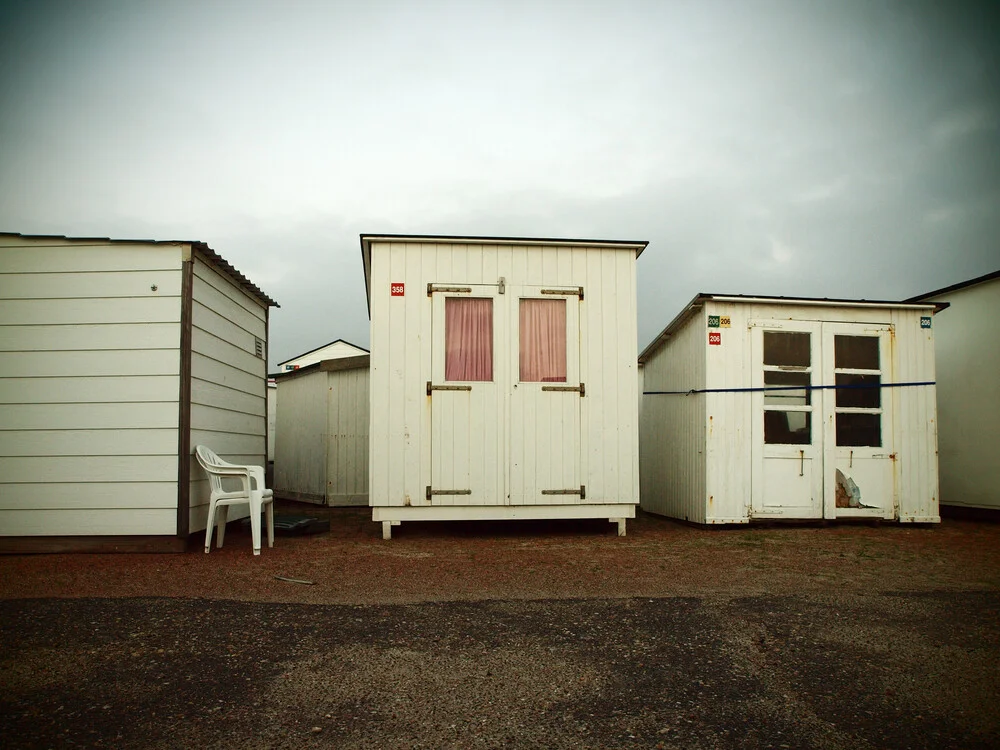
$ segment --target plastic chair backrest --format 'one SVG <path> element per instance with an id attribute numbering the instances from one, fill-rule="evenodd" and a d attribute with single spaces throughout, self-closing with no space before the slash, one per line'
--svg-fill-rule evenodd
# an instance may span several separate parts
<path id="1" fill-rule="evenodd" d="M 220 493 L 223 491 L 221 475 L 213 471 L 213 468 L 221 466 L 221 459 L 210 449 L 202 444 L 195 447 L 197 459 L 205 471 L 210 481 L 211 491 L 214 493 Z"/>

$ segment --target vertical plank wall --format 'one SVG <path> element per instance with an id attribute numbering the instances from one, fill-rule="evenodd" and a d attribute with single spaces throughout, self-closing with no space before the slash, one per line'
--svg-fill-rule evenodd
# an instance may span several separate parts
<path id="1" fill-rule="evenodd" d="M 0 536 L 171 535 L 176 532 L 178 393 L 181 274 L 181 245 L 0 237 Z"/>
<path id="2" fill-rule="evenodd" d="M 266 308 L 257 300 L 246 293 L 199 253 L 193 258 L 191 386 L 191 447 L 204 443 L 226 460 L 236 463 L 264 466 L 266 462 L 266 365 L 267 337 Z M 191 455 L 190 520 L 189 532 L 205 529 L 210 492 L 207 477 Z M 261 342 L 261 357 L 255 351 L 256 339 Z"/>
<path id="3" fill-rule="evenodd" d="M 641 507 L 646 511 L 700 523 L 705 523 L 706 476 L 705 435 L 706 412 L 705 393 L 685 395 L 644 395 L 640 431 Z M 644 391 L 686 391 L 704 388 L 706 373 L 705 345 L 700 334 L 705 325 L 704 312 L 699 310 L 644 362 Z"/>
<path id="4" fill-rule="evenodd" d="M 281 404 L 276 421 L 277 434 L 274 473 L 274 492 L 279 497 L 321 504 L 325 504 L 327 475 L 328 416 L 326 406 L 328 397 L 327 384 L 327 373 L 314 367 L 277 378 Z"/>
<path id="5" fill-rule="evenodd" d="M 587 396 L 581 400 L 582 463 L 587 493 L 586 502 L 635 504 L 638 500 L 638 417 L 635 276 L 635 248 L 567 247 L 502 244 L 393 242 L 385 240 L 372 244 L 370 301 L 372 350 L 371 367 L 370 505 L 381 506 L 424 505 L 430 465 L 430 412 L 424 384 L 432 378 L 431 303 L 426 293 L 427 284 L 496 284 L 501 275 L 510 287 L 537 285 L 585 287 L 585 301 L 581 308 L 581 380 L 586 384 Z M 390 297 L 391 283 L 405 283 L 405 296 Z"/>
<path id="6" fill-rule="evenodd" d="M 326 497 L 327 504 L 333 506 L 368 506 L 369 460 L 369 366 L 327 372 L 327 407 L 328 421 Z"/>

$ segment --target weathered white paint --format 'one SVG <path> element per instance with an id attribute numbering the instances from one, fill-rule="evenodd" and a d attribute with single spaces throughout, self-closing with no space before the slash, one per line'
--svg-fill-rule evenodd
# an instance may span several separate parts
<path id="1" fill-rule="evenodd" d="M 361 347 L 355 345 L 341 339 L 337 340 L 285 361 L 281 362 L 277 365 L 279 372 L 291 371 L 327 360 L 348 357 L 364 356 L 370 353 Z"/>
<path id="2" fill-rule="evenodd" d="M 633 517 L 638 495 L 638 379 L 635 351 L 636 329 L 635 259 L 646 243 L 478 238 L 365 237 L 362 241 L 371 320 L 371 503 L 374 520 L 388 522 L 417 519 L 534 517 L 538 518 Z M 587 393 L 545 392 L 553 398 L 542 404 L 539 385 L 518 383 L 517 300 L 538 295 L 542 289 L 561 289 L 572 313 L 567 330 L 577 337 L 568 348 L 571 369 Z M 475 385 L 472 391 L 426 391 L 427 382 L 439 383 L 443 350 L 435 311 L 452 294 L 494 298 L 494 382 Z M 543 490 L 569 490 L 583 484 L 586 496 L 543 494 Z M 427 489 L 468 490 L 467 495 L 426 495 Z M 435 291 L 428 296 L 428 286 L 474 288 L 476 292 Z M 403 295 L 390 295 L 393 284 L 403 284 Z M 583 299 L 569 291 L 583 286 Z"/>
<path id="3" fill-rule="evenodd" d="M 277 384 L 269 377 L 267 391 L 267 402 L 266 406 L 268 434 L 267 449 L 267 456 L 268 462 L 274 461 L 277 424 Z"/>
<path id="4" fill-rule="evenodd" d="M 94 240 L 0 234 L 0 536 L 122 535 L 172 535 L 177 533 L 180 424 L 182 284 L 185 261 L 195 263 L 192 365 L 199 378 L 192 383 L 191 442 L 203 440 L 228 457 L 263 462 L 264 360 L 254 356 L 255 338 L 266 342 L 266 314 L 259 297 L 250 294 L 219 270 L 227 264 L 195 243 Z"/>
<path id="5" fill-rule="evenodd" d="M 334 506 L 368 505 L 369 382 L 369 357 L 365 355 L 325 361 L 276 377 L 282 405 L 278 413 L 274 487 L 276 496 Z"/>
<path id="6" fill-rule="evenodd" d="M 929 302 L 946 302 L 950 306 L 934 318 L 937 365 L 941 503 L 947 505 L 1000 510 L 1000 458 L 997 447 L 1000 443 L 1000 305 L 1000 274 L 994 273 L 938 293 L 932 293 L 919 299 Z"/>
<path id="7" fill-rule="evenodd" d="M 193 256 L 192 317 L 192 366 L 191 445 L 205 444 L 221 457 L 233 463 L 265 466 L 267 461 L 266 427 L 267 378 L 266 374 L 267 310 L 262 302 L 249 294 L 216 268 L 210 260 L 197 251 Z M 194 457 L 190 456 L 191 478 L 189 531 L 205 530 L 210 490 L 207 477 Z M 249 511 L 236 508 L 235 513 L 245 515 Z M 257 354 L 256 346 L 259 341 L 261 354 Z"/>
<path id="8" fill-rule="evenodd" d="M 143 534 L 176 534 L 178 391 L 182 246 L 40 239 L 0 235 L 0 536 Z"/>
<path id="9" fill-rule="evenodd" d="M 763 385 L 759 341 L 764 329 L 810 332 L 813 355 L 812 385 L 828 385 L 834 378 L 832 356 L 834 334 L 876 336 L 881 342 L 883 383 L 934 382 L 933 329 L 921 328 L 921 319 L 933 315 L 932 306 L 850 303 L 811 304 L 807 301 L 723 298 L 701 295 L 643 352 L 644 390 L 642 437 L 642 507 L 654 512 L 700 523 L 746 523 L 752 518 L 836 518 L 871 516 L 917 522 L 935 522 L 938 517 L 935 396 L 933 385 L 882 389 L 882 449 L 837 448 L 834 437 L 835 390 L 812 391 L 813 439 L 808 446 L 763 446 L 763 394 L 738 391 Z M 868 508 L 837 508 L 835 501 L 836 469 L 856 479 Z M 709 318 L 729 319 L 729 327 L 709 327 Z M 719 334 L 719 344 L 709 344 L 709 333 Z M 651 395 L 659 391 L 674 392 L 670 395 Z"/>

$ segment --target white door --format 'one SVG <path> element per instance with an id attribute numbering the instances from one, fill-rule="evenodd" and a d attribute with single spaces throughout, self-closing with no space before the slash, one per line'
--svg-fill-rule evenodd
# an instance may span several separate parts
<path id="1" fill-rule="evenodd" d="M 509 390 L 509 471 L 508 500 L 511 505 L 576 504 L 587 496 L 582 477 L 581 411 L 586 389 L 580 378 L 580 290 L 536 287 L 512 287 L 508 289 L 510 301 L 509 323 L 512 334 L 510 341 Z"/>
<path id="2" fill-rule="evenodd" d="M 823 327 L 824 347 L 823 381 L 835 388 L 824 390 L 825 517 L 877 517 L 892 519 L 896 514 L 893 492 L 893 454 L 891 444 L 891 393 L 881 386 L 888 381 L 891 335 L 889 326 L 825 323 Z"/>
<path id="3" fill-rule="evenodd" d="M 425 385 L 430 411 L 430 480 L 423 502 L 434 505 L 486 505 L 503 504 L 505 497 L 505 479 L 503 468 L 505 449 L 504 416 L 504 392 L 506 336 L 506 311 L 503 306 L 504 299 L 495 285 L 431 286 L 432 306 L 432 380 Z"/>
<path id="4" fill-rule="evenodd" d="M 821 391 L 815 389 L 820 383 L 821 328 L 819 323 L 803 322 L 769 322 L 751 326 L 751 352 L 754 365 L 750 406 L 753 411 L 751 489 L 751 516 L 758 517 L 814 519 L 824 517 L 823 476 Z"/>
<path id="5" fill-rule="evenodd" d="M 759 321 L 751 324 L 751 353 L 754 371 L 751 407 L 753 414 L 752 440 L 751 517 L 811 519 L 859 516 L 894 518 L 890 401 L 883 387 L 890 359 L 891 334 L 889 326 L 791 321 Z"/>

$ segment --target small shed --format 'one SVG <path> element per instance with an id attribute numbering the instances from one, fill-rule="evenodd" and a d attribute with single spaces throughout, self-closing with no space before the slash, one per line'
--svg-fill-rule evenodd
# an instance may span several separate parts
<path id="1" fill-rule="evenodd" d="M 916 297 L 912 302 L 930 302 L 949 305 L 935 320 L 935 340 L 937 363 L 941 504 L 953 509 L 968 508 L 1000 513 L 1000 460 L 997 447 L 1000 443 L 1000 270 Z"/>
<path id="2" fill-rule="evenodd" d="M 341 339 L 338 339 L 287 360 L 277 363 L 278 370 L 282 372 L 291 371 L 312 364 L 326 360 L 345 357 L 356 357 L 366 355 L 370 352 L 366 349 Z"/>
<path id="3" fill-rule="evenodd" d="M 636 349 L 636 259 L 648 243 L 629 241 L 363 234 L 361 244 L 371 323 L 370 506 L 387 539 L 393 525 L 410 520 L 474 520 L 604 518 L 617 524 L 622 535 L 638 501 L 638 439 Z"/>
<path id="4" fill-rule="evenodd" d="M 337 339 L 324 345 L 277 364 L 279 372 L 288 372 L 329 359 L 363 356 L 368 354 L 368 350 L 341 339 Z M 267 409 L 269 430 L 268 451 L 268 461 L 273 463 L 275 454 L 275 447 L 277 412 L 277 383 L 273 376 L 268 379 L 268 396 Z"/>
<path id="5" fill-rule="evenodd" d="M 754 520 L 872 518 L 924 523 L 939 521 L 933 324 L 934 304 L 699 294 L 640 355 L 644 377 L 640 457 L 643 510 L 703 524 L 735 524 Z"/>
<path id="6" fill-rule="evenodd" d="M 205 529 L 210 490 L 208 480 L 192 455 L 194 445 L 204 443 L 230 461 L 263 465 L 266 458 L 266 365 L 270 298 L 203 242 L 74 238 L 3 233 L 0 242 L 0 426 L 0 548 L 12 550 L 79 549 L 171 549 L 183 547 L 188 535 Z"/>
<path id="7" fill-rule="evenodd" d="M 365 354 L 321 361 L 275 376 L 282 405 L 277 415 L 277 429 L 274 488 L 277 497 L 331 506 L 368 506 L 369 461 L 369 356 Z"/>

